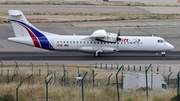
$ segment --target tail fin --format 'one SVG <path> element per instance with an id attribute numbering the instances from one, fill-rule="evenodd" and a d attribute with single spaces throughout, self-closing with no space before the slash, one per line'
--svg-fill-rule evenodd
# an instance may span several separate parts
<path id="1" fill-rule="evenodd" d="M 53 47 L 52 46 L 44 34 L 49 35 L 51 34 L 46 32 L 41 31 L 27 21 L 27 20 L 22 12 L 18 10 L 8 10 L 8 11 L 12 25 L 14 32 L 16 37 L 14 38 L 7 38 L 11 41 L 13 41 L 26 44 L 32 45 L 36 47 L 47 49 L 51 49 L 52 51 Z M 32 42 L 26 42 L 26 40 L 24 39 L 26 38 L 31 38 L 32 40 Z M 26 37 L 24 38 L 23 38 L 21 37 Z"/>
<path id="2" fill-rule="evenodd" d="M 8 10 L 8 11 L 12 25 L 14 32 L 16 37 L 25 37 L 29 36 L 30 37 L 31 36 L 30 31 L 31 30 L 33 29 L 38 30 L 38 29 L 28 22 L 24 15 L 21 11 L 17 10 Z"/>

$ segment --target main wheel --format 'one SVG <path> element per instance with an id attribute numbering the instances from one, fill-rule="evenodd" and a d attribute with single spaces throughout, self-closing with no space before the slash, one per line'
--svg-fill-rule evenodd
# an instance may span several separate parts
<path id="1" fill-rule="evenodd" d="M 102 53 L 101 52 L 97 52 L 93 54 L 95 55 L 93 56 L 97 57 L 101 56 Z"/>

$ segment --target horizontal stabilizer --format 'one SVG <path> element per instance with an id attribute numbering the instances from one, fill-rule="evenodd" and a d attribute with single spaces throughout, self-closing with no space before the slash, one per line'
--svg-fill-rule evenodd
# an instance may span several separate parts
<path id="1" fill-rule="evenodd" d="M 9 15 L 12 16 L 19 16 L 23 14 L 21 11 L 17 10 L 8 10 Z"/>

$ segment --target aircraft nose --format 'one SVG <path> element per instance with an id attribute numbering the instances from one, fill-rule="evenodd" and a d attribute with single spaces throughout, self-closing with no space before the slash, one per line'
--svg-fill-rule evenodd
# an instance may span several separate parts
<path id="1" fill-rule="evenodd" d="M 170 50 L 174 49 L 174 46 L 169 43 L 169 45 L 168 45 L 170 49 Z"/>
<path id="2" fill-rule="evenodd" d="M 171 44 L 170 49 L 174 49 L 174 46 L 172 45 Z"/>

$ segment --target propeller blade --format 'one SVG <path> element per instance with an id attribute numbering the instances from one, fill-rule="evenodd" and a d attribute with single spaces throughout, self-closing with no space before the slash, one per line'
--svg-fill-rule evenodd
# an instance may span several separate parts
<path id="1" fill-rule="evenodd" d="M 118 31 L 116 40 L 117 44 L 117 49 L 118 47 L 119 42 L 118 41 L 122 39 L 120 38 L 119 37 L 121 32 L 121 28 L 119 28 L 119 31 Z"/>
<path id="2" fill-rule="evenodd" d="M 121 28 L 119 28 L 119 30 L 117 34 L 119 35 L 117 36 L 120 36 Z"/>

